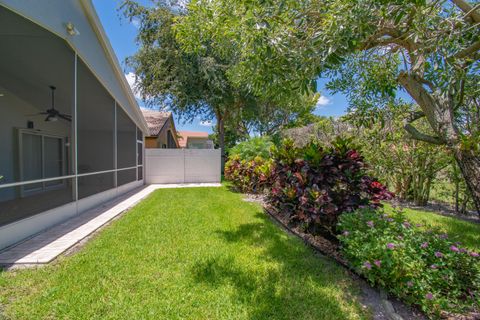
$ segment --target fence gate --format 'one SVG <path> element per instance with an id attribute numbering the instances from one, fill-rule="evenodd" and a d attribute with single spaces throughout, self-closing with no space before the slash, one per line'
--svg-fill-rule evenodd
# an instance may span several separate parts
<path id="1" fill-rule="evenodd" d="M 146 183 L 150 184 L 155 183 L 213 183 L 220 182 L 221 178 L 221 154 L 220 149 L 145 149 L 145 173 Z"/>

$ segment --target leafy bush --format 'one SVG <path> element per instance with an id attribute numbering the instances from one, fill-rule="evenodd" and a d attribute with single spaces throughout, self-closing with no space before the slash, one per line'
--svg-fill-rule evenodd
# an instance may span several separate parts
<path id="1" fill-rule="evenodd" d="M 273 142 L 267 137 L 255 137 L 240 143 L 230 149 L 229 153 L 232 158 L 238 156 L 242 160 L 248 161 L 253 160 L 257 157 L 260 157 L 264 159 L 269 159 L 269 153 L 270 149 L 273 145 Z"/>
<path id="2" fill-rule="evenodd" d="M 241 191 L 247 193 L 261 193 L 267 184 L 270 173 L 271 165 L 271 161 L 267 161 L 262 158 L 257 156 L 252 160 L 242 160 L 238 155 L 230 158 L 226 164 L 224 173 L 226 179 L 232 181 L 235 186 Z"/>
<path id="3" fill-rule="evenodd" d="M 379 210 L 363 209 L 351 214 L 345 214 L 340 217 L 339 228 L 344 231 L 339 237 L 343 247 L 343 252 L 349 263 L 368 279 L 371 283 L 380 285 L 397 296 L 410 303 L 419 305 L 426 313 L 439 315 L 441 311 L 463 312 L 480 307 L 480 259 L 478 254 L 461 247 L 459 243 L 450 242 L 447 235 L 432 231 L 426 232 L 421 230 L 407 221 L 402 213 L 398 212 L 390 216 Z"/>
<path id="4" fill-rule="evenodd" d="M 317 233 L 334 238 L 337 233 L 336 227 L 340 214 L 353 211 L 359 208 L 367 206 L 376 207 L 381 206 L 380 200 L 390 199 L 393 195 L 380 183 L 365 174 L 365 165 L 360 154 L 350 147 L 350 140 L 337 138 L 329 148 L 324 148 L 319 143 L 312 142 L 301 148 L 295 147 L 291 140 L 285 140 L 281 147 L 273 149 L 272 155 L 273 163 L 267 196 L 267 201 L 293 222 L 302 224 L 308 232 Z"/>

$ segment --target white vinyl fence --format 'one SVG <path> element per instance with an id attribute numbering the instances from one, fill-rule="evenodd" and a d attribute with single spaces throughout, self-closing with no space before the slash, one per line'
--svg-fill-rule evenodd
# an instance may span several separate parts
<path id="1" fill-rule="evenodd" d="M 156 183 L 213 183 L 220 182 L 221 178 L 221 154 L 220 149 L 145 149 L 145 176 L 147 184 Z"/>

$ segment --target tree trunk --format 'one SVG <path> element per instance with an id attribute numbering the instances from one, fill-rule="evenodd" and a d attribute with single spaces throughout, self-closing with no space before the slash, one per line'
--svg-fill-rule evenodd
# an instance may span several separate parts
<path id="1" fill-rule="evenodd" d="M 475 155 L 470 151 L 456 150 L 454 154 L 455 158 L 465 180 L 467 187 L 470 192 L 473 201 L 478 214 L 480 215 L 480 157 Z"/>
<path id="2" fill-rule="evenodd" d="M 439 136 L 433 137 L 422 133 L 415 129 L 410 123 L 404 127 L 412 136 L 415 139 L 435 144 L 441 144 L 445 145 L 452 151 L 457 162 L 468 189 L 470 192 L 476 209 L 480 216 L 480 157 L 475 155 L 470 151 L 465 151 L 460 149 L 459 136 L 459 130 L 455 127 L 454 120 L 454 102 L 451 97 L 440 92 L 428 92 L 416 76 L 402 71 L 398 78 L 399 82 L 409 94 L 419 105 L 432 129 Z"/>
<path id="3" fill-rule="evenodd" d="M 459 182 L 457 179 L 455 182 L 455 212 L 458 213 L 459 213 Z"/>

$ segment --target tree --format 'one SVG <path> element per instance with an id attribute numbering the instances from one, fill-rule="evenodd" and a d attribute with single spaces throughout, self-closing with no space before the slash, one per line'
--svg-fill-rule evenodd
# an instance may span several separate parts
<path id="1" fill-rule="evenodd" d="M 404 117 L 404 128 L 412 138 L 431 144 L 444 146 L 455 158 L 473 198 L 475 205 L 480 213 L 480 164 L 479 83 L 480 15 L 478 2 L 470 3 L 464 0 L 393 0 L 389 1 L 367 0 L 274 0 L 258 2 L 240 2 L 232 0 L 194 0 L 192 6 L 201 6 L 205 16 L 211 15 L 208 28 L 200 30 L 215 39 L 216 46 L 234 42 L 240 48 L 236 66 L 228 73 L 234 82 L 241 83 L 255 93 L 270 96 L 284 96 L 295 90 L 307 91 L 318 76 L 327 76 L 333 78 L 329 89 L 344 92 L 349 97 L 351 110 L 359 116 L 377 117 L 398 99 L 399 90 L 406 92 L 421 109 Z M 424 119 L 431 130 L 431 135 L 421 131 L 416 125 L 419 119 Z"/>
<path id="2" fill-rule="evenodd" d="M 236 65 L 236 55 L 233 49 L 230 55 L 222 54 L 215 50 L 213 39 L 206 37 L 199 38 L 197 43 L 203 50 L 189 51 L 184 40 L 199 21 L 192 10 L 182 10 L 174 3 L 159 1 L 152 7 L 145 7 L 132 0 L 125 0 L 122 7 L 126 16 L 139 22 L 139 32 L 137 39 L 141 49 L 126 61 L 132 67 L 137 77 L 137 86 L 147 104 L 164 106 L 190 122 L 200 116 L 204 120 L 216 119 L 215 140 L 222 152 L 222 161 L 225 156 L 225 138 L 227 129 L 229 138 L 236 136 L 241 137 L 253 132 L 262 134 L 272 132 L 293 121 L 302 121 L 310 117 L 314 107 L 314 94 L 298 94 L 282 100 L 263 100 L 245 88 L 233 83 L 228 75 L 232 67 Z"/>
<path id="3" fill-rule="evenodd" d="M 203 120 L 211 120 L 215 118 L 217 122 L 218 144 L 222 151 L 222 158 L 224 157 L 225 123 L 243 108 L 255 102 L 255 97 L 244 90 L 234 87 L 228 79 L 226 73 L 232 61 L 218 56 L 211 50 L 204 50 L 202 54 L 185 52 L 177 40 L 174 24 L 186 13 L 174 10 L 170 4 L 158 2 L 156 6 L 150 7 L 141 6 L 137 2 L 129 0 L 123 3 L 122 7 L 126 16 L 130 19 L 136 19 L 139 23 L 139 32 L 137 40 L 141 48 L 135 55 L 127 59 L 128 66 L 132 67 L 137 77 L 137 86 L 147 104 L 164 106 L 188 121 L 199 117 Z"/>
<path id="4" fill-rule="evenodd" d="M 354 135 L 356 143 L 360 145 L 362 154 L 370 165 L 370 169 L 377 178 L 391 186 L 399 198 L 405 200 L 412 200 L 416 205 L 425 206 L 430 198 L 430 192 L 439 172 L 444 169 L 450 164 L 452 157 L 446 152 L 444 147 L 413 139 L 409 135 L 403 128 L 403 122 L 404 114 L 419 109 L 412 106 L 407 105 L 399 108 L 398 112 L 392 111 L 389 115 L 389 119 L 385 118 L 383 123 L 377 122 L 367 126 L 360 127 Z M 420 119 L 417 124 L 418 128 L 429 134 L 431 130 L 424 119 Z"/>

